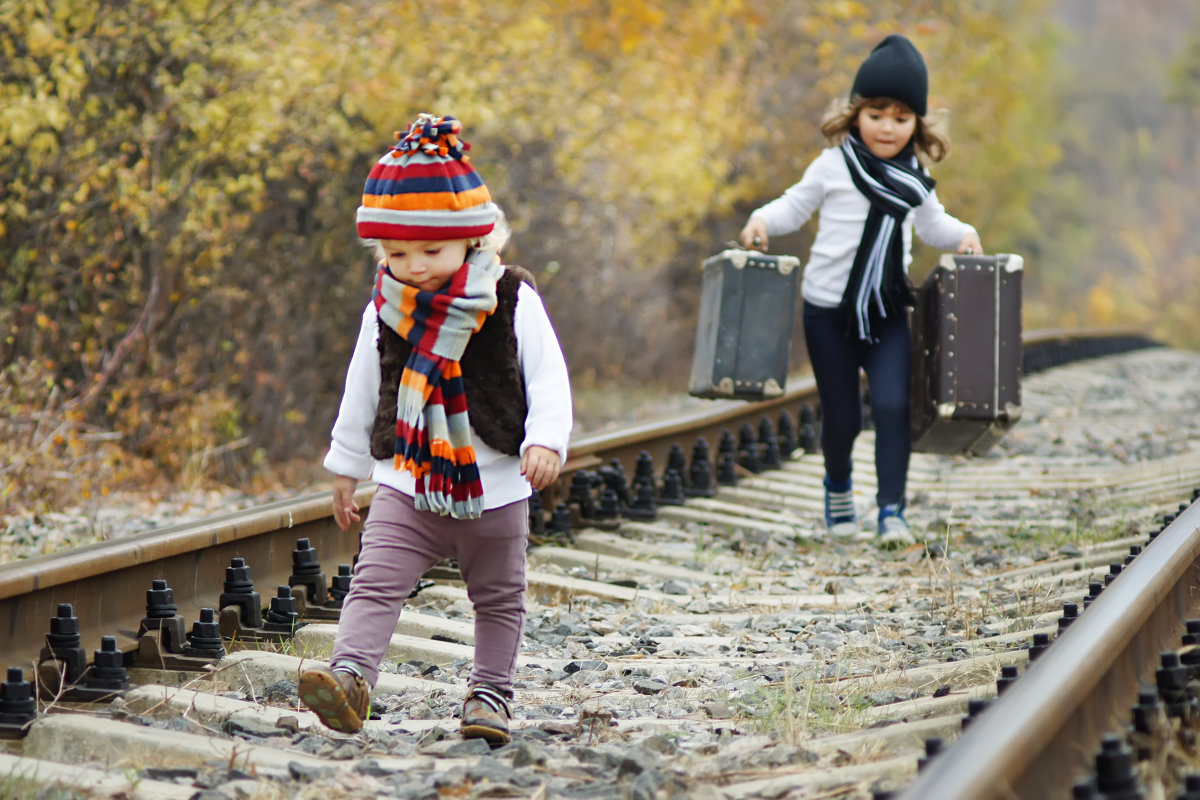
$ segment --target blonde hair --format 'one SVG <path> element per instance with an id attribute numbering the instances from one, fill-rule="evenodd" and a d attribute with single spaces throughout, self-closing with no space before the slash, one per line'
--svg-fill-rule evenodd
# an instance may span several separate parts
<path id="1" fill-rule="evenodd" d="M 511 228 L 507 220 L 506 214 L 500 206 L 496 204 L 496 218 L 493 230 L 480 239 L 475 243 L 476 247 L 494 250 L 498 254 L 503 251 L 511 237 Z"/>
<path id="2" fill-rule="evenodd" d="M 821 133 L 834 145 L 840 145 L 845 136 L 857 128 L 857 119 L 863 108 L 884 109 L 894 105 L 914 114 L 916 123 L 910 144 L 921 163 L 942 161 L 949 152 L 950 145 L 945 112 L 936 112 L 925 116 L 917 115 L 906 103 L 886 97 L 867 98 L 853 96 L 848 99 L 842 98 L 835 99 L 826 110 L 820 126 Z"/>
<path id="3" fill-rule="evenodd" d="M 511 236 L 511 229 L 503 209 L 497 205 L 495 223 L 492 231 L 482 237 L 469 241 L 472 248 L 490 249 L 499 254 L 507 244 Z M 378 261 L 387 257 L 383 249 L 379 239 L 360 239 L 362 245 L 371 251 Z"/>

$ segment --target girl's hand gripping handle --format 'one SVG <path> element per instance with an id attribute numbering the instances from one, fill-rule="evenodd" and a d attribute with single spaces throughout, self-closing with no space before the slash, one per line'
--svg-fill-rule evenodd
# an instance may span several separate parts
<path id="1" fill-rule="evenodd" d="M 751 217 L 739 236 L 739 240 L 743 247 L 750 249 L 755 249 L 766 252 L 768 248 L 768 239 L 765 220 L 755 217 Z"/>

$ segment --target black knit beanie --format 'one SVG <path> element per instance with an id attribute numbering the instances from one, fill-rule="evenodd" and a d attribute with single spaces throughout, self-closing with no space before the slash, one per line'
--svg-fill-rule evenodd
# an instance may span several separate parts
<path id="1" fill-rule="evenodd" d="M 928 87 L 928 73 L 923 57 L 911 42 L 902 35 L 891 34 L 875 47 L 859 68 L 850 93 L 864 98 L 887 97 L 906 103 L 916 114 L 925 116 Z"/>

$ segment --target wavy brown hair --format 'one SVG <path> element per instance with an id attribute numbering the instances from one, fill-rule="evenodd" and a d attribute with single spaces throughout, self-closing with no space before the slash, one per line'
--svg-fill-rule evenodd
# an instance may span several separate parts
<path id="1" fill-rule="evenodd" d="M 860 111 L 864 108 L 884 109 L 894 105 L 915 116 L 916 124 L 910 144 L 921 163 L 942 161 L 949 152 L 950 145 L 944 113 L 936 112 L 926 116 L 916 115 L 907 104 L 887 97 L 866 98 L 855 96 L 848 101 L 840 98 L 833 101 L 827 109 L 820 126 L 821 133 L 834 145 L 839 145 L 844 137 L 853 130 L 857 130 L 857 121 Z"/>

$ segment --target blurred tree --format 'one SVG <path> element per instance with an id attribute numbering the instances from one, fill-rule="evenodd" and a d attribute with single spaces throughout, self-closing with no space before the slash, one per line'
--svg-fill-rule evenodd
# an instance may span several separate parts
<path id="1" fill-rule="evenodd" d="M 1052 186 L 1071 189 L 1041 198 L 1036 210 L 1046 222 L 1045 247 L 1053 247 L 1053 276 L 1031 298 L 1027 315 L 1042 324 L 1072 325 L 1106 323 L 1135 326 L 1170 343 L 1195 347 L 1200 341 L 1200 327 L 1192 311 L 1200 299 L 1195 280 L 1200 233 L 1194 222 L 1195 188 L 1200 172 L 1195 155 L 1196 77 L 1200 62 L 1200 9 L 1191 0 L 1167 0 L 1143 5 L 1111 0 L 1059 0 L 1055 7 L 1066 36 L 1053 74 L 1059 109 L 1055 133 L 1063 145 L 1064 158 L 1052 174 Z M 1107 298 L 1102 302 L 1077 303 L 1080 296 Z"/>
<path id="2" fill-rule="evenodd" d="M 305 416 L 300 398 L 322 379 L 296 369 L 312 351 L 305 311 L 340 285 L 335 272 L 294 268 L 315 228 L 324 181 L 341 174 L 354 148 L 344 149 L 355 135 L 344 115 L 330 114 L 323 105 L 337 95 L 325 54 L 304 57 L 277 45 L 283 24 L 273 4 L 151 0 L 139 2 L 5 2 L 0 3 L 0 187 L 0 332 L 0 366 L 35 358 L 51 371 L 68 398 L 66 406 L 124 434 L 126 446 L 176 473 L 207 451 L 240 440 L 252 430 L 257 445 L 286 430 L 288 414 Z M 340 179 L 331 185 L 339 201 L 346 195 Z M 295 241 L 272 251 L 289 233 Z"/>
<path id="3" fill-rule="evenodd" d="M 1182 137 L 1184 165 L 1195 169 L 1200 167 L 1196 160 L 1197 146 L 1195 132 L 1200 125 L 1200 17 L 1196 27 L 1190 35 L 1186 46 L 1168 68 L 1169 85 L 1166 98 L 1167 102 L 1179 109 L 1182 117 L 1182 130 L 1189 134 Z"/>
<path id="4" fill-rule="evenodd" d="M 334 413 L 359 314 L 369 294 L 372 264 L 353 236 L 353 215 L 369 165 L 418 111 L 448 112 L 463 119 L 473 158 L 516 229 L 508 257 L 536 272 L 579 387 L 601 381 L 643 382 L 677 390 L 689 370 L 700 260 L 737 234 L 748 212 L 794 182 L 821 147 L 818 122 L 829 100 L 847 91 L 858 63 L 885 33 L 906 32 L 920 45 L 931 67 L 932 106 L 953 109 L 954 153 L 935 170 L 941 196 L 955 214 L 980 226 L 989 249 L 1036 250 L 1055 216 L 1034 211 L 1059 152 L 1051 126 L 1049 71 L 1057 41 L 1041 22 L 1052 0 L 821 2 L 746 0 L 446 0 L 440 3 L 292 2 L 283 14 L 274 0 L 0 0 L 0 366 L 11 367 L 26 411 L 33 386 L 54 386 L 55 406 L 78 423 L 119 434 L 125 447 L 173 476 L 199 470 L 233 481 L 269 459 L 318 456 Z M 804 255 L 812 227 L 779 246 Z"/>

